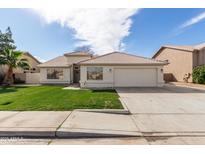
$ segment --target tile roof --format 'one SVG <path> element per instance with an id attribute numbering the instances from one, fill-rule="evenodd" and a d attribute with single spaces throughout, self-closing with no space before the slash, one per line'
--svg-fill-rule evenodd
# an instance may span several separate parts
<path id="1" fill-rule="evenodd" d="M 64 56 L 61 56 L 57 57 L 53 59 L 39 65 L 37 66 L 40 67 L 70 67 L 68 66 L 72 65 L 67 62 L 67 58 Z"/>
<path id="2" fill-rule="evenodd" d="M 125 65 L 145 65 L 149 64 L 158 65 L 163 65 L 167 63 L 165 62 L 156 60 L 148 58 L 137 56 L 125 53 L 119 52 L 113 52 L 111 53 L 110 53 L 87 60 L 79 62 L 81 63 L 79 64 L 106 64 L 104 65 L 108 64 Z"/>

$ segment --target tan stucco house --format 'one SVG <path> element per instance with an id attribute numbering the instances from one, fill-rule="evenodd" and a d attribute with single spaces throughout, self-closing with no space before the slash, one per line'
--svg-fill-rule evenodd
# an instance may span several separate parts
<path id="1" fill-rule="evenodd" d="M 40 83 L 55 84 L 63 83 L 61 84 L 80 83 L 80 87 L 97 88 L 102 88 L 125 87 L 158 87 L 163 86 L 164 82 L 163 77 L 163 66 L 167 64 L 166 62 L 151 59 L 120 52 L 113 52 L 101 56 L 97 56 L 93 57 L 93 55 L 86 52 L 71 52 L 58 57 L 51 60 L 42 64 L 38 65 L 40 69 Z"/>
<path id="2" fill-rule="evenodd" d="M 164 67 L 164 80 L 168 82 L 169 81 L 181 81 L 179 82 L 185 81 L 186 77 L 188 80 L 188 82 L 192 82 L 192 72 L 194 67 L 205 64 L 205 43 L 200 44 L 191 46 L 183 46 L 167 45 L 163 46 L 154 54 L 152 58 L 158 60 L 167 61 L 169 64 Z"/>
<path id="3" fill-rule="evenodd" d="M 45 84 L 63 84 L 78 83 L 80 79 L 80 67 L 78 63 L 81 61 L 89 59 L 91 59 L 93 55 L 87 52 L 69 52 L 71 53 L 67 53 L 62 56 L 57 57 L 51 60 L 46 62 L 39 65 L 38 66 L 40 69 L 40 83 Z"/>
<path id="4" fill-rule="evenodd" d="M 40 71 L 39 67 L 36 66 L 42 63 L 36 58 L 28 52 L 24 52 L 22 56 L 22 58 L 27 59 L 30 66 L 30 69 L 26 70 L 18 68 L 16 69 L 14 69 L 14 76 L 15 80 L 19 80 L 20 81 L 25 82 L 26 78 L 26 75 L 24 74 L 29 73 L 39 73 Z M 8 69 L 9 68 L 5 65 L 0 65 L 0 76 L 2 76 L 3 77 L 7 71 Z"/>

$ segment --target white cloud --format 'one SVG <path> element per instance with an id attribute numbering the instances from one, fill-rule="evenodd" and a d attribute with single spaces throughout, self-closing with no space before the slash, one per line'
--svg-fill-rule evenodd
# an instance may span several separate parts
<path id="1" fill-rule="evenodd" d="M 205 20 L 205 12 L 202 13 L 190 19 L 184 23 L 179 27 L 181 29 L 191 26 L 194 24 L 195 24 L 203 20 L 204 18 Z"/>
<path id="2" fill-rule="evenodd" d="M 116 50 L 122 50 L 124 45 L 122 41 L 124 37 L 128 36 L 130 33 L 130 28 L 132 24 L 131 16 L 138 12 L 138 9 L 34 9 L 48 24 L 53 22 L 57 22 L 64 26 L 65 26 L 74 30 L 74 36 L 77 40 L 76 46 L 88 45 L 98 54 L 102 54 Z"/>

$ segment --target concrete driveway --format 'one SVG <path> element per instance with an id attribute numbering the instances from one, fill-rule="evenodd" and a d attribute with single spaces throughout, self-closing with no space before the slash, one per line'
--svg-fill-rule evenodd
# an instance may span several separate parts
<path id="1" fill-rule="evenodd" d="M 153 136 L 174 135 L 205 135 L 205 90 L 202 90 L 184 87 L 174 86 L 168 86 L 168 85 L 162 88 L 120 88 L 116 89 L 121 99 L 127 107 L 131 113 L 134 120 L 139 130 L 145 135 Z"/>

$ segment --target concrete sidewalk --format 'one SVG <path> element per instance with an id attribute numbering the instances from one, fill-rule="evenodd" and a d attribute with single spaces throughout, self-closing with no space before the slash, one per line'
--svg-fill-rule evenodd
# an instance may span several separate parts
<path id="1" fill-rule="evenodd" d="M 130 115 L 107 113 L 96 112 L 76 111 L 71 112 L 69 111 L 35 111 L 16 112 L 2 111 L 0 114 L 0 137 L 16 136 L 23 137 L 63 137 L 61 138 L 68 137 L 99 137 L 134 136 L 141 136 L 141 134 L 137 128 Z"/>
<path id="2" fill-rule="evenodd" d="M 0 114 L 0 137 L 4 136 L 9 137 L 7 136 L 35 137 L 55 137 L 56 131 L 59 127 L 70 114 L 72 112 L 63 112 L 45 111 L 47 112 L 41 111 L 28 111 L 24 112 L 6 111 L 1 111 Z"/>
<path id="3" fill-rule="evenodd" d="M 104 137 L 135 136 L 141 136 L 141 134 L 135 124 L 130 115 L 118 114 L 109 113 L 89 112 L 77 111 L 73 111 L 69 117 L 68 118 L 57 131 L 56 134 L 57 137 Z"/>

